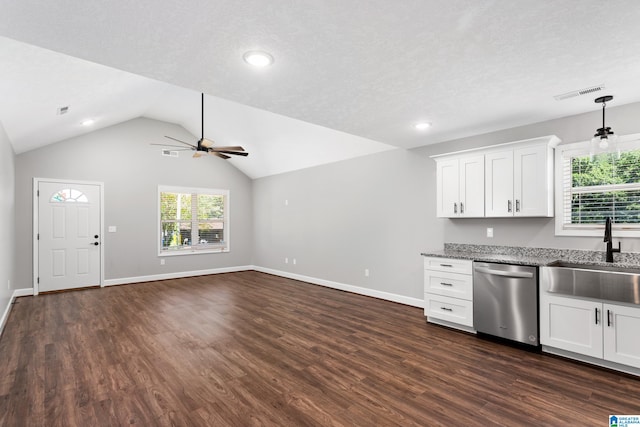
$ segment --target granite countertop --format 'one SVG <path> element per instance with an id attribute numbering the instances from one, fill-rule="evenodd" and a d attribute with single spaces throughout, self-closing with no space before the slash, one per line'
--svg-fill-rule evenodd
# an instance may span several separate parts
<path id="1" fill-rule="evenodd" d="M 576 264 L 610 266 L 624 268 L 640 269 L 640 253 L 614 253 L 615 263 L 606 263 L 604 251 L 569 250 L 562 249 L 517 247 L 482 245 L 473 245 L 445 243 L 443 250 L 438 250 L 420 253 L 422 256 L 426 256 L 469 260 L 533 266 L 545 266 L 556 261 L 563 261 Z"/>

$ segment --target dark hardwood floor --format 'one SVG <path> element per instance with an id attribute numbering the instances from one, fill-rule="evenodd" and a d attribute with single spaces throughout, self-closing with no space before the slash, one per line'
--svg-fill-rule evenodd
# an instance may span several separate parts
<path id="1" fill-rule="evenodd" d="M 564 425 L 607 426 L 609 414 L 640 414 L 640 379 L 542 354 L 531 353 L 425 323 L 420 309 L 255 272 L 242 272 L 19 298 L 13 308 L 0 343 L 0 426 L 307 426 L 409 426 Z"/>

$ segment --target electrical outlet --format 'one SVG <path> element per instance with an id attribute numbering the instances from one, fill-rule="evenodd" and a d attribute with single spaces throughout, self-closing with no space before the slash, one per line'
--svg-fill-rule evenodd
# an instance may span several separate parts
<path id="1" fill-rule="evenodd" d="M 494 236 L 494 229 L 492 228 L 487 228 L 486 235 L 489 238 L 493 238 Z"/>
<path id="2" fill-rule="evenodd" d="M 161 259 L 160 260 L 160 265 L 165 265 L 165 259 L 163 258 Z"/>
<path id="3" fill-rule="evenodd" d="M 289 263 L 289 261 L 288 257 L 285 257 L 285 262 L 284 260 L 285 264 L 287 264 Z"/>
<path id="4" fill-rule="evenodd" d="M 286 198 L 284 202 L 285 206 L 288 206 L 289 204 L 288 198 L 287 200 Z"/>
<path id="5" fill-rule="evenodd" d="M 365 269 L 364 272 L 365 277 L 369 277 L 369 269 Z"/>
<path id="6" fill-rule="evenodd" d="M 296 266 L 296 260 L 294 257 L 292 261 L 294 266 L 295 264 Z"/>

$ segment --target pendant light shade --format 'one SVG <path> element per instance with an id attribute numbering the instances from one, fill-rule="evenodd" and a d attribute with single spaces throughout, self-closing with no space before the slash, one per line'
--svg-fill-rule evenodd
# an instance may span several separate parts
<path id="1" fill-rule="evenodd" d="M 594 136 L 591 140 L 590 147 L 590 155 L 592 159 L 594 155 L 605 153 L 617 153 L 619 156 L 619 151 L 617 143 L 618 138 L 611 129 L 610 127 L 606 127 L 605 120 L 605 114 L 606 102 L 612 101 L 613 97 L 609 95 L 601 97 L 595 99 L 594 102 L 602 104 L 602 127 L 598 128 Z"/>

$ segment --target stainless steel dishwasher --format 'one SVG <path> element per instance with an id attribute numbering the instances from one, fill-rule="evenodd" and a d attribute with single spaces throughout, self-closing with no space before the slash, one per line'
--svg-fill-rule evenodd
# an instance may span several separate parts
<path id="1" fill-rule="evenodd" d="M 539 346 L 538 297 L 538 267 L 480 262 L 474 262 L 473 275 L 473 311 L 474 327 L 478 332 L 534 346 Z"/>

